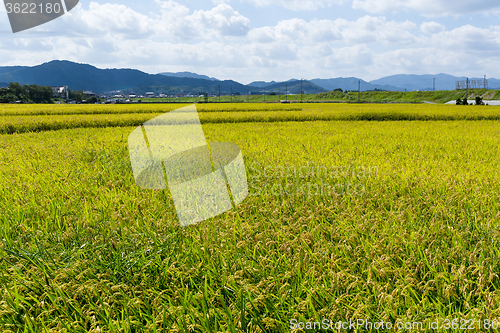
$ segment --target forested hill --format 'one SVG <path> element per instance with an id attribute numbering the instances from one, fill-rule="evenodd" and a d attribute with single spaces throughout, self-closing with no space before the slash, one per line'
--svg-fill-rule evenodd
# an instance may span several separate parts
<path id="1" fill-rule="evenodd" d="M 221 81 L 215 81 L 202 79 L 171 77 L 159 74 L 155 75 L 132 69 L 100 69 L 87 64 L 80 64 L 68 61 L 52 61 L 37 66 L 29 67 L 0 67 L 0 82 L 17 82 L 24 85 L 35 84 L 45 86 L 67 86 L 73 90 L 91 90 L 95 92 L 102 92 L 118 90 L 133 90 L 139 94 L 151 90 L 173 91 L 178 92 L 182 91 L 216 93 L 220 86 L 221 92 L 232 92 L 247 93 L 247 86 L 231 80 Z"/>

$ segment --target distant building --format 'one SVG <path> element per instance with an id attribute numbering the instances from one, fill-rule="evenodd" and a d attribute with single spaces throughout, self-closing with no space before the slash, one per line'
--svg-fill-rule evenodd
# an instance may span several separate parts
<path id="1" fill-rule="evenodd" d="M 97 94 L 96 94 L 92 91 L 83 91 L 83 95 L 84 94 L 88 97 L 96 96 L 97 98 Z"/>
<path id="2" fill-rule="evenodd" d="M 53 96 L 58 98 L 62 98 L 69 99 L 69 91 L 68 86 L 52 86 Z"/>
<path id="3" fill-rule="evenodd" d="M 155 97 L 155 93 L 153 92 L 147 92 L 145 95 L 145 96 L 150 98 L 151 97 Z"/>

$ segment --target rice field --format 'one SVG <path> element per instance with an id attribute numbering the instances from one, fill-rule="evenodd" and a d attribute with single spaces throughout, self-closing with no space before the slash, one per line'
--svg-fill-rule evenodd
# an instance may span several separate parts
<path id="1" fill-rule="evenodd" d="M 474 106 L 438 105 L 424 105 L 392 104 L 388 105 L 374 104 L 296 104 L 292 105 L 272 104 L 240 104 L 203 104 L 197 107 L 201 122 L 205 124 L 214 123 L 248 123 L 330 121 L 445 121 L 468 120 L 500 120 L 500 114 L 497 107 L 491 106 L 478 107 Z M 0 134 L 24 133 L 79 128 L 117 127 L 138 126 L 149 120 L 167 112 L 186 106 L 182 104 L 145 104 L 141 105 L 16 105 L 0 106 Z"/>
<path id="2" fill-rule="evenodd" d="M 135 186 L 127 150 L 127 137 L 135 127 L 179 105 L 0 106 L 0 332 L 362 332 L 370 329 L 338 329 L 308 328 L 300 323 L 365 321 L 391 323 L 393 328 L 375 330 L 391 332 L 423 331 L 462 332 L 451 321 L 470 324 L 473 331 L 485 331 L 500 317 L 500 178 L 500 108 L 492 106 L 309 104 L 276 105 L 208 104 L 197 106 L 208 142 L 232 142 L 239 146 L 244 154 L 250 193 L 240 206 L 222 215 L 188 228 L 180 228 L 169 191 L 143 190 Z M 439 328 L 429 329 L 438 320 Z"/>

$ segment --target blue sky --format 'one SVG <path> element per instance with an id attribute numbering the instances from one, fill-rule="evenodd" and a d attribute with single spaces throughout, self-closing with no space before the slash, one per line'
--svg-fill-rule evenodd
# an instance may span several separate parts
<path id="1" fill-rule="evenodd" d="M 454 75 L 500 77 L 500 0 L 465 1 L 461 0 L 217 0 L 210 1 L 168 0 L 135 1 L 125 0 L 117 2 L 83 1 L 72 11 L 58 19 L 28 31 L 12 34 L 4 6 L 0 6 L 0 66 L 13 65 L 35 65 L 55 59 L 88 63 L 100 68 L 136 68 L 150 73 L 165 72 L 190 71 L 223 79 L 234 79 L 243 83 L 259 80 L 277 80 L 346 77 L 353 76 L 370 80 L 394 74 L 429 74 L 446 73 Z"/>

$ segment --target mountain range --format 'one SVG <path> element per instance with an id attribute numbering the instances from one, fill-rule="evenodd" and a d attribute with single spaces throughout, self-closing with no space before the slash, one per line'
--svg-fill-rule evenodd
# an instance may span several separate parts
<path id="1" fill-rule="evenodd" d="M 175 73 L 171 72 L 165 72 L 161 73 L 158 73 L 165 76 L 183 78 L 189 78 L 202 79 L 214 81 L 220 81 L 218 79 L 204 75 L 200 75 L 195 73 L 187 72 L 179 72 Z"/>
<path id="2" fill-rule="evenodd" d="M 300 80 L 293 79 L 288 81 L 282 82 L 277 82 L 273 81 L 268 83 L 261 81 L 257 86 L 253 86 L 252 83 L 248 85 L 253 92 L 257 94 L 267 93 L 287 94 L 300 94 L 301 87 L 304 94 L 315 94 L 328 91 L 328 90 L 320 86 L 315 84 L 310 81 L 304 80 L 302 81 Z"/>
<path id="3" fill-rule="evenodd" d="M 259 88 L 264 88 L 268 86 L 274 85 L 275 84 L 279 82 L 273 81 L 269 82 L 261 81 L 254 81 L 247 85 Z"/>
<path id="4" fill-rule="evenodd" d="M 353 77 L 347 78 L 321 79 L 315 79 L 311 80 L 311 82 L 324 88 L 328 90 L 333 90 L 337 88 L 341 88 L 344 90 L 358 90 L 358 82 L 360 82 L 360 90 L 363 91 L 379 89 L 383 90 L 396 91 L 404 90 L 404 88 L 399 87 L 389 84 L 375 84 Z"/>
<path id="5" fill-rule="evenodd" d="M 221 94 L 238 93 L 242 94 L 280 92 L 284 94 L 287 89 L 290 94 L 300 94 L 301 84 L 304 93 L 313 94 L 337 89 L 348 90 L 357 90 L 359 81 L 362 91 L 379 89 L 393 91 L 432 90 L 434 77 L 436 81 L 436 90 L 454 90 L 456 81 L 465 80 L 465 77 L 456 77 L 448 74 L 426 75 L 394 75 L 367 82 L 356 77 L 306 80 L 301 81 L 293 79 L 285 82 L 275 82 L 256 81 L 246 85 L 230 80 L 219 80 L 215 78 L 190 72 L 150 74 L 134 69 L 100 69 L 90 65 L 56 60 L 36 66 L 10 66 L 0 67 L 0 87 L 5 86 L 10 82 L 17 82 L 21 84 L 33 84 L 49 86 L 60 86 L 65 85 L 74 90 L 90 90 L 100 93 L 116 91 L 131 92 L 142 94 L 147 92 L 164 93 L 198 93 L 205 92 L 211 94 L 217 94 L 220 88 Z M 500 80 L 494 79 L 489 79 L 489 89 L 500 88 Z"/>
<path id="6" fill-rule="evenodd" d="M 87 64 L 81 64 L 68 61 L 53 61 L 32 67 L 0 67 L 0 82 L 17 82 L 24 85 L 33 84 L 48 86 L 67 86 L 72 90 L 89 90 L 100 93 L 120 90 L 143 94 L 147 92 L 163 93 L 198 92 L 216 93 L 220 89 L 221 93 L 230 93 L 231 91 L 246 94 L 248 87 L 232 80 L 217 81 L 195 78 L 173 77 L 159 74 L 155 75 L 132 69 L 100 69 Z"/>
<path id="7" fill-rule="evenodd" d="M 456 81 L 465 81 L 467 77 L 457 77 L 443 73 L 435 75 L 395 75 L 386 77 L 376 80 L 370 81 L 371 84 L 388 85 L 392 85 L 409 90 L 433 90 L 433 79 L 436 78 L 435 88 L 438 90 L 454 90 L 456 86 Z M 492 89 L 500 88 L 500 80 L 492 78 L 488 80 L 489 88 Z M 483 80 L 483 78 L 468 78 L 471 80 Z"/>
<path id="8" fill-rule="evenodd" d="M 458 77 L 446 74 L 441 74 L 433 75 L 429 74 L 425 75 L 409 75 L 402 74 L 384 77 L 380 79 L 374 80 L 368 82 L 364 80 L 355 77 L 323 79 L 314 79 L 307 81 L 328 91 L 340 88 L 343 90 L 358 90 L 358 83 L 359 81 L 361 91 L 368 91 L 378 89 L 392 91 L 415 91 L 413 90 L 429 91 L 433 89 L 433 79 L 435 79 L 435 90 L 454 90 L 456 86 L 456 81 L 465 81 L 467 77 Z M 283 86 L 286 82 L 279 82 L 273 81 L 269 82 L 261 81 L 254 81 L 248 85 L 268 90 L 267 89 L 271 86 L 279 85 Z M 489 89 L 500 89 L 500 80 L 496 79 L 488 79 Z M 471 80 L 482 80 L 482 78 L 468 78 Z"/>

